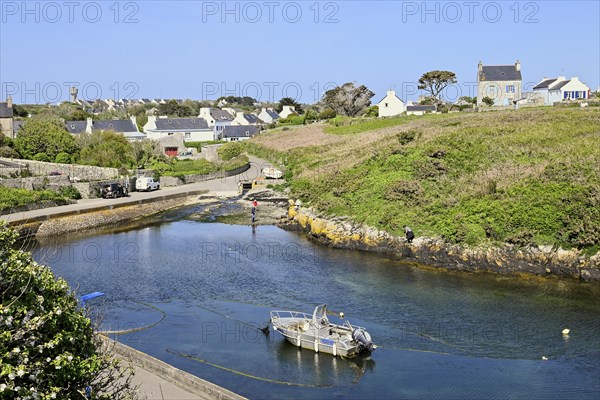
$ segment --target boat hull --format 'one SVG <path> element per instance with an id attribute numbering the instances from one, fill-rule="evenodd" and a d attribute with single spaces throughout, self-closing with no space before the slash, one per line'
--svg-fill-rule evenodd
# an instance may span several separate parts
<path id="1" fill-rule="evenodd" d="M 354 345 L 348 346 L 333 339 L 317 337 L 313 335 L 301 332 L 283 329 L 284 328 L 274 328 L 286 338 L 286 340 L 294 346 L 318 352 L 344 357 L 353 357 L 359 353 L 359 345 Z"/>

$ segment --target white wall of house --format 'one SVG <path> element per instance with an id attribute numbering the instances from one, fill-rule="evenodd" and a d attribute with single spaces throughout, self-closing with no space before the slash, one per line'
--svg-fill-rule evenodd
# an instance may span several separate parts
<path id="1" fill-rule="evenodd" d="M 267 108 L 262 108 L 260 113 L 258 114 L 258 118 L 264 122 L 267 123 L 273 123 L 274 121 L 274 120 L 267 112 Z"/>
<path id="2" fill-rule="evenodd" d="M 406 111 L 406 106 L 404 102 L 396 96 L 395 91 L 391 90 L 387 92 L 387 95 L 378 103 L 379 111 L 379 117 L 387 117 L 399 115 Z"/>
<path id="3" fill-rule="evenodd" d="M 284 105 L 282 110 L 279 114 L 281 118 L 286 118 L 291 115 L 297 114 L 297 113 L 294 106 L 286 105 Z"/>
<path id="4" fill-rule="evenodd" d="M 149 130 L 145 131 L 147 139 L 157 140 L 161 138 L 171 136 L 175 134 L 181 134 L 185 142 L 211 141 L 214 140 L 214 135 L 213 130 L 181 131 L 171 131 Z"/>
<path id="5" fill-rule="evenodd" d="M 590 89 L 587 85 L 580 81 L 578 77 L 572 77 L 568 83 L 564 86 L 560 88 L 559 101 L 564 100 L 568 100 L 587 99 Z M 553 92 L 558 92 L 557 90 Z"/>
<path id="6" fill-rule="evenodd" d="M 215 123 L 215 119 L 211 116 L 210 112 L 211 108 L 209 107 L 202 107 L 200 110 L 198 117 L 200 118 L 204 118 L 207 122 L 209 127 L 214 127 Z"/>
<path id="7" fill-rule="evenodd" d="M 242 112 L 238 112 L 240 113 L 237 113 L 233 121 L 232 120 L 232 125 L 250 125 L 248 121 L 244 118 L 244 114 Z"/>

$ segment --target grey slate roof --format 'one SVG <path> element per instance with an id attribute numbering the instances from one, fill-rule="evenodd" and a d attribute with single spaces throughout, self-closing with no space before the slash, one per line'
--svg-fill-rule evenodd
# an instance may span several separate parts
<path id="1" fill-rule="evenodd" d="M 279 114 L 273 110 L 268 110 L 267 108 L 266 112 L 273 120 L 278 119 L 280 118 Z"/>
<path id="2" fill-rule="evenodd" d="M 183 130 L 192 131 L 201 130 L 205 130 L 209 129 L 207 122 L 204 118 L 157 118 L 156 123 L 157 130 L 172 131 Z"/>
<path id="3" fill-rule="evenodd" d="M 223 138 L 232 138 L 251 137 L 255 136 L 259 131 L 259 127 L 252 125 L 245 126 L 237 125 L 233 125 L 229 126 L 224 126 L 223 131 Z"/>
<path id="4" fill-rule="evenodd" d="M 87 121 L 66 121 L 65 124 L 67 131 L 72 134 L 78 134 L 85 133 L 87 124 Z"/>
<path id="5" fill-rule="evenodd" d="M 215 122 L 220 121 L 231 121 L 234 119 L 233 118 L 230 113 L 224 110 L 218 109 L 212 109 L 211 107 L 210 114 L 215 121 Z"/>
<path id="6" fill-rule="evenodd" d="M 408 106 L 406 107 L 407 111 L 435 111 L 436 109 L 436 107 L 432 105 L 418 105 L 414 106 Z"/>
<path id="7" fill-rule="evenodd" d="M 536 89 L 543 89 L 548 88 L 551 84 L 557 80 L 557 78 L 553 78 L 555 79 L 548 79 L 544 80 L 532 88 L 535 90 Z"/>
<path id="8" fill-rule="evenodd" d="M 550 90 L 559 90 L 570 82 L 570 80 L 566 80 L 559 83 L 554 87 Z"/>
<path id="9" fill-rule="evenodd" d="M 13 116 L 13 108 L 11 107 L 9 108 L 7 103 L 5 102 L 0 102 L 0 118 L 12 118 Z"/>
<path id="10" fill-rule="evenodd" d="M 129 118 L 125 120 L 103 120 L 93 121 L 92 128 L 93 131 L 107 130 L 111 130 L 122 133 L 127 132 L 136 132 L 137 128 Z"/>
<path id="11" fill-rule="evenodd" d="M 514 65 L 500 65 L 498 66 L 483 66 L 482 70 L 479 74 L 479 81 L 517 81 L 522 80 L 521 71 L 517 71 Z"/>
<path id="12" fill-rule="evenodd" d="M 258 118 L 256 115 L 250 114 L 243 114 L 243 118 L 251 124 L 254 124 L 258 122 Z"/>

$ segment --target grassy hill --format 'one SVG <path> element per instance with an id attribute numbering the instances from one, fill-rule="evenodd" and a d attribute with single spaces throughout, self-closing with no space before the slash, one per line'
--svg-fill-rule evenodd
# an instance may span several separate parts
<path id="1" fill-rule="evenodd" d="M 600 250 L 600 108 L 537 108 L 496 112 L 434 115 L 365 121 L 339 127 L 316 125 L 261 135 L 245 144 L 248 151 L 262 157 L 285 164 L 292 194 L 329 216 L 345 216 L 397 235 L 402 235 L 404 225 L 411 226 L 417 235 L 442 237 L 452 242 L 473 245 L 503 243 L 547 245 L 581 249 L 590 254 Z"/>

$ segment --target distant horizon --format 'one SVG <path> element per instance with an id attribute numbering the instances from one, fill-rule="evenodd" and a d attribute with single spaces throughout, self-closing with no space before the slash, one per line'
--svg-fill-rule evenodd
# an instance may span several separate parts
<path id="1" fill-rule="evenodd" d="M 462 96 L 475 96 L 477 65 L 510 65 L 520 60 L 523 77 L 523 91 L 527 92 L 545 77 L 576 76 L 595 92 L 600 86 L 600 3 L 596 1 L 493 2 L 331 1 L 298 2 L 184 1 L 69 2 L 1 1 L 0 6 L 0 100 L 12 95 L 14 104 L 42 104 L 69 101 L 69 86 L 79 86 L 79 98 L 92 99 L 150 98 L 212 100 L 225 96 L 252 97 L 261 102 L 276 102 L 287 96 L 305 105 L 319 102 L 326 90 L 348 82 L 363 84 L 376 94 L 371 101 L 376 104 L 391 89 L 404 101 L 416 100 L 421 93 L 416 87 L 420 75 L 431 70 L 449 70 L 456 73 L 458 82 L 446 91 L 446 100 L 455 101 Z"/>

